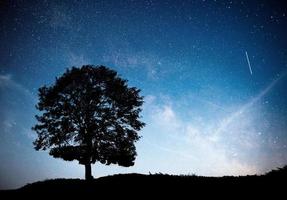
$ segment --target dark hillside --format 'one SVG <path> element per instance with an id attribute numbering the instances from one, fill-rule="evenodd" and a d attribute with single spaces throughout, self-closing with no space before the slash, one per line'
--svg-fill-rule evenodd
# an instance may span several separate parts
<path id="1" fill-rule="evenodd" d="M 221 177 L 184 176 L 177 176 L 161 174 L 148 175 L 138 174 L 122 174 L 98 178 L 88 182 L 80 179 L 58 179 L 42 181 L 29 184 L 17 190 L 3 191 L 1 192 L 7 194 L 11 193 L 16 194 L 34 194 L 38 193 L 50 195 L 56 194 L 73 195 L 86 195 L 90 194 L 110 196 L 125 197 L 142 194 L 144 196 L 152 194 L 164 194 L 162 195 L 177 194 L 183 195 L 191 193 L 205 195 L 215 195 L 219 193 L 223 193 L 226 194 L 230 192 L 237 193 L 241 195 L 246 192 L 262 194 L 266 192 L 276 191 L 276 194 L 284 194 L 284 188 L 287 184 L 287 167 L 285 167 L 280 169 L 274 170 L 264 175 L 245 176 L 235 177 L 231 176 Z"/>

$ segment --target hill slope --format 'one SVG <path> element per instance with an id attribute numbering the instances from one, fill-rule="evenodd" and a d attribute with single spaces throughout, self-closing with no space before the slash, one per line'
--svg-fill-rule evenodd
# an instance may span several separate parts
<path id="1" fill-rule="evenodd" d="M 15 190 L 6 191 L 6 193 L 29 194 L 33 194 L 40 193 L 49 195 L 54 194 L 75 195 L 90 194 L 122 197 L 126 197 L 132 194 L 137 194 L 146 195 L 154 193 L 161 194 L 191 194 L 211 194 L 231 192 L 245 192 L 260 193 L 268 191 L 284 192 L 283 188 L 286 184 L 287 176 L 287 167 L 286 167 L 273 171 L 261 176 L 247 176 L 233 177 L 229 176 L 223 177 L 212 177 L 190 176 L 176 176 L 160 174 L 151 175 L 135 174 L 122 174 L 104 177 L 99 178 L 89 182 L 79 179 L 60 179 L 48 180 L 29 184 L 19 189 Z"/>

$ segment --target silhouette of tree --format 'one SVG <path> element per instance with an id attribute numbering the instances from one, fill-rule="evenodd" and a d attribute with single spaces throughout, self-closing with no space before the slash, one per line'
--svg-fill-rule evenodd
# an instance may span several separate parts
<path id="1" fill-rule="evenodd" d="M 48 87 L 46 86 L 39 88 L 39 101 L 36 107 L 41 112 L 41 116 L 35 115 L 38 122 L 32 129 L 36 131 L 38 136 L 34 143 L 35 150 L 43 150 L 50 149 L 49 154 L 56 158 L 61 158 L 67 161 L 78 160 L 80 164 L 85 165 L 85 177 L 88 181 L 93 178 L 90 165 L 98 161 L 103 164 L 116 164 L 127 167 L 134 165 L 134 161 L 136 156 L 136 149 L 134 144 L 140 137 L 137 133 L 145 124 L 139 120 L 139 115 L 143 101 L 143 97 L 139 95 L 140 90 L 134 87 L 127 87 L 127 81 L 120 78 L 115 71 L 103 66 L 97 66 L 87 65 L 80 68 L 67 69 L 60 78 L 56 78 L 55 84 Z"/>

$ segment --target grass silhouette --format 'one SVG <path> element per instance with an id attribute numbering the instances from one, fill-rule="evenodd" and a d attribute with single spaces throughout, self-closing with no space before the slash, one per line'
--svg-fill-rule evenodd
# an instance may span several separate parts
<path id="1" fill-rule="evenodd" d="M 52 194 L 77 195 L 86 195 L 90 194 L 121 197 L 127 197 L 133 193 L 138 195 L 157 194 L 162 194 L 166 195 L 171 194 L 177 194 L 181 195 L 186 194 L 215 195 L 219 192 L 222 193 L 233 192 L 239 195 L 243 192 L 250 192 L 259 194 L 263 192 L 270 191 L 284 192 L 287 178 L 287 166 L 273 170 L 263 175 L 237 176 L 211 177 L 207 177 L 192 175 L 185 175 L 151 174 L 147 175 L 141 174 L 121 174 L 103 177 L 88 181 L 80 179 L 59 179 L 47 180 L 28 184 L 21 188 L 14 190 L 1 191 L 7 194 L 34 194 L 38 193 L 50 195 Z"/>

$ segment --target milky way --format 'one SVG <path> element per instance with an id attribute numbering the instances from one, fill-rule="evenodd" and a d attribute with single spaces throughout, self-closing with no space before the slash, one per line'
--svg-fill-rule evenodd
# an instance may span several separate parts
<path id="1" fill-rule="evenodd" d="M 145 102 L 142 116 L 147 125 L 140 133 L 143 137 L 137 144 L 138 156 L 134 167 L 126 168 L 115 166 L 104 166 L 96 163 L 93 168 L 95 177 L 109 174 L 130 172 L 145 173 L 197 174 L 214 176 L 262 173 L 274 168 L 287 164 L 287 95 L 286 91 L 287 49 L 287 7 L 285 1 L 253 0 L 222 0 L 156 1 L 150 0 L 134 1 L 100 0 L 96 1 L 66 0 L 36 1 L 30 0 L 9 1 L 5 0 L 0 2 L 0 168 L 0 188 L 15 188 L 31 182 L 48 178 L 65 177 L 83 178 L 84 170 L 77 162 L 67 162 L 49 157 L 48 152 L 36 152 L 31 144 L 36 137 L 31 128 L 35 122 L 34 115 L 38 113 L 34 107 L 37 101 L 37 89 L 44 84 L 52 84 L 68 67 L 86 64 L 105 65 L 119 72 L 122 77 L 129 80 L 129 85 L 140 88 L 145 98 Z"/>

